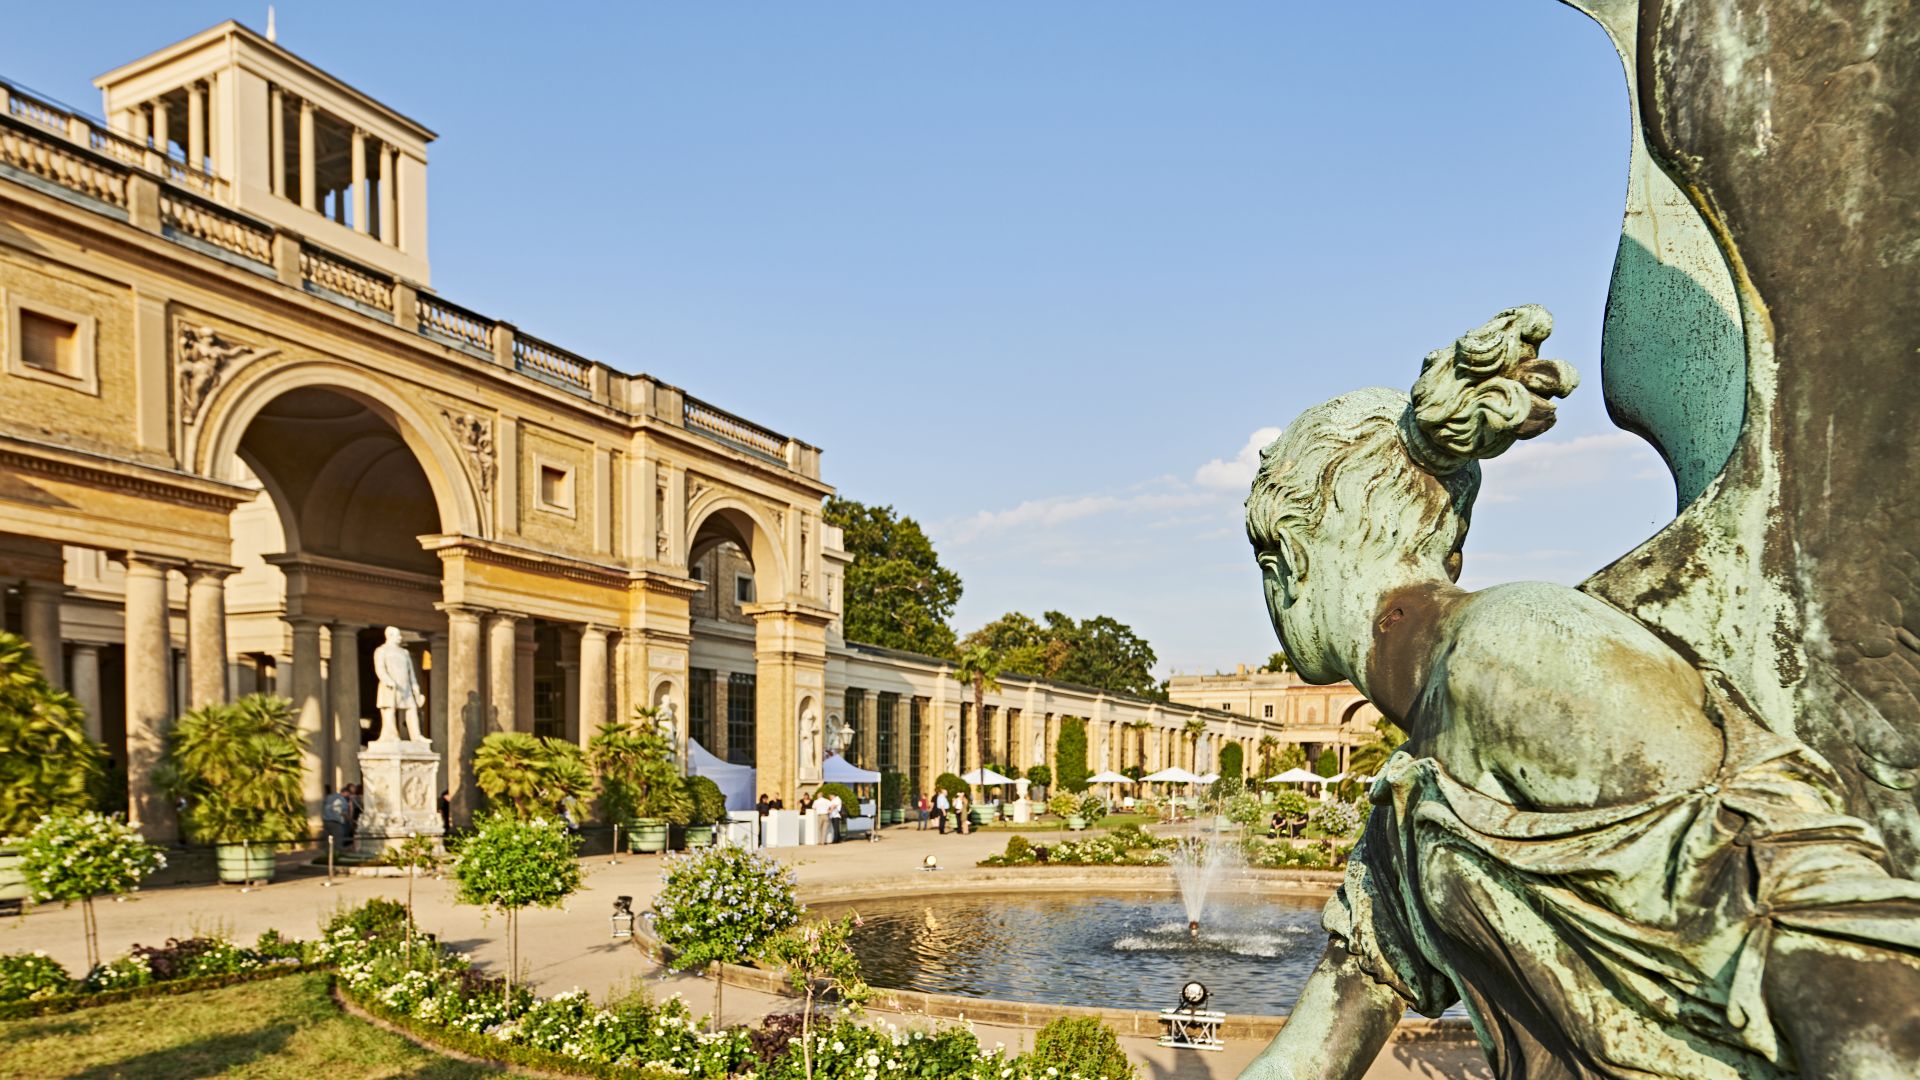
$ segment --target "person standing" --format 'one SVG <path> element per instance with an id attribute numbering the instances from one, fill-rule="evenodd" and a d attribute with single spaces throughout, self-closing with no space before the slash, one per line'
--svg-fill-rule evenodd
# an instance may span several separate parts
<path id="1" fill-rule="evenodd" d="M 969 813 L 971 805 L 969 795 L 965 792 L 960 792 L 957 798 L 955 807 L 958 832 L 962 835 L 970 834 L 971 829 L 970 815 Z"/>
<path id="2" fill-rule="evenodd" d="M 918 831 L 925 831 L 930 808 L 928 799 L 923 792 L 916 796 L 917 825 Z"/>
<path id="3" fill-rule="evenodd" d="M 829 794 L 828 801 L 828 815 L 830 842 L 839 843 L 844 837 L 843 829 L 844 817 L 844 803 L 838 792 Z"/>
<path id="4" fill-rule="evenodd" d="M 322 801 L 322 817 L 324 827 L 335 851 L 344 851 L 347 841 L 348 800 L 329 783 L 324 786 L 325 794 Z"/>
<path id="5" fill-rule="evenodd" d="M 950 806 L 949 798 L 945 789 L 941 789 L 937 792 L 934 804 L 938 817 L 938 830 L 941 835 L 945 835 L 947 831 L 947 817 Z"/>

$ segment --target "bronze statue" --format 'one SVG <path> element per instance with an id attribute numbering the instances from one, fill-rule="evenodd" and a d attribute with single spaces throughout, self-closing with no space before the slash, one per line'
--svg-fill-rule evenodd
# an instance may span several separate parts
<path id="1" fill-rule="evenodd" d="M 1553 402 L 1576 384 L 1571 367 L 1536 355 L 1552 324 L 1540 307 L 1514 308 L 1428 358 L 1412 394 L 1363 389 L 1306 412 L 1264 451 L 1246 513 L 1273 623 L 1297 671 L 1311 683 L 1349 679 L 1410 736 L 1371 787 L 1371 819 L 1324 921 L 1332 940 L 1284 1029 L 1247 1077 L 1359 1077 L 1407 1006 L 1432 1016 L 1461 1000 L 1501 1077 L 1920 1076 L 1920 884 L 1890 875 L 1878 830 L 1845 812 L 1839 775 L 1803 742 L 1766 729 L 1723 673 L 1690 661 L 1625 612 L 1572 587 L 1526 582 L 1469 593 L 1455 584 L 1482 460 L 1552 426 Z"/>

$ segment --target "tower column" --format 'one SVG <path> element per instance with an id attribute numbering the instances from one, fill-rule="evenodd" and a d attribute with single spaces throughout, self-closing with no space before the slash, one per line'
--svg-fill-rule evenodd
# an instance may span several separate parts
<path id="1" fill-rule="evenodd" d="M 381 165 L 379 183 L 380 201 L 379 224 L 379 240 L 390 246 L 397 245 L 397 213 L 398 165 L 396 148 L 382 144 L 380 155 Z"/>
<path id="2" fill-rule="evenodd" d="M 309 101 L 301 100 L 300 107 L 298 135 L 299 147 L 300 203 L 303 208 L 312 211 L 317 210 L 316 179 L 316 149 L 314 105 Z"/>
<path id="3" fill-rule="evenodd" d="M 154 146 L 163 157 L 170 155 L 170 118 L 167 106 L 163 99 L 156 97 L 152 102 L 153 121 L 152 126 L 152 134 Z"/>
<path id="4" fill-rule="evenodd" d="M 70 677 L 71 691 L 83 710 L 86 734 L 89 740 L 99 742 L 103 740 L 102 699 L 100 676 L 100 646 L 86 643 L 76 643 L 73 648 Z"/>
<path id="5" fill-rule="evenodd" d="M 446 789 L 450 794 L 452 821 L 457 827 L 470 822 L 479 802 L 472 769 L 473 752 L 486 725 L 486 704 L 482 697 L 481 678 L 482 650 L 481 609 L 442 604 L 448 623 L 445 663 L 446 699 Z"/>
<path id="6" fill-rule="evenodd" d="M 194 170 L 204 170 L 207 150 L 207 101 L 205 84 L 197 81 L 188 86 L 188 126 L 187 155 L 188 163 Z"/>
<path id="7" fill-rule="evenodd" d="M 487 627 L 488 713 L 481 731 L 471 738 L 476 747 L 486 732 L 518 730 L 516 684 L 518 671 L 517 624 L 523 616 L 514 613 L 494 612 Z"/>
<path id="8" fill-rule="evenodd" d="M 363 235 L 369 232 L 367 219 L 369 202 L 367 196 L 366 141 L 365 133 L 357 129 L 352 132 L 350 142 L 351 180 L 353 204 L 352 225 L 354 231 Z"/>
<path id="9" fill-rule="evenodd" d="M 270 192 L 276 196 L 285 197 L 286 151 L 283 92 L 277 85 L 269 88 L 269 146 Z"/>
<path id="10" fill-rule="evenodd" d="M 607 629 L 589 623 L 581 629 L 579 652 L 579 738 L 583 746 L 606 725 L 608 718 L 608 691 L 610 671 L 608 660 Z"/>
<path id="11" fill-rule="evenodd" d="M 448 655 L 449 649 L 449 633 L 436 632 L 430 635 L 428 653 L 428 714 L 429 740 L 440 762 L 435 795 L 447 789 L 448 714 L 448 697 L 450 690 Z"/>

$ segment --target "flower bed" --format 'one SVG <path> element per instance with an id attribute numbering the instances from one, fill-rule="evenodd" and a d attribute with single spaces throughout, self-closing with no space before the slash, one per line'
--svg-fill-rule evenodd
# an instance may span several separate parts
<path id="1" fill-rule="evenodd" d="M 136 946 L 128 955 L 93 968 L 86 976 L 76 979 L 43 952 L 0 955 L 0 1019 L 13 1019 L 62 1012 L 141 997 L 184 993 L 311 969 L 310 944 L 287 940 L 270 930 L 250 949 L 212 936 L 170 940 L 158 947 Z"/>
<path id="2" fill-rule="evenodd" d="M 1084 866 L 1161 866 L 1167 863 L 1166 849 L 1174 845 L 1173 841 L 1156 838 L 1136 825 L 1126 825 L 1103 834 L 1092 835 L 1083 839 L 1062 841 L 1049 845 L 1035 845 L 1022 834 L 1010 837 L 1005 851 L 981 860 L 978 865 L 992 867 L 1037 865 Z"/>

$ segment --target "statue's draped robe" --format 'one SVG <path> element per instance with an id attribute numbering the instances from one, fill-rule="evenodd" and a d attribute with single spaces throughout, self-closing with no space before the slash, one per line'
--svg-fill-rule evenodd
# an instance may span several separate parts
<path id="1" fill-rule="evenodd" d="M 1342 887 L 1325 913 L 1325 926 L 1370 972 L 1423 1014 L 1436 1015 L 1462 1000 L 1500 1077 L 1666 1077 L 1677 1060 L 1702 1077 L 1748 1078 L 1786 1075 L 1794 1067 L 1770 1017 L 1762 989 L 1769 944 L 1777 933 L 1794 932 L 1920 954 L 1920 883 L 1887 875 L 1879 836 L 1870 825 L 1841 813 L 1837 780 L 1825 762 L 1799 742 L 1764 731 L 1715 689 L 1708 706 L 1724 735 L 1724 760 L 1712 783 L 1630 805 L 1574 810 L 1527 810 L 1461 784 L 1434 759 L 1395 754 L 1371 789 L 1373 812 Z"/>

